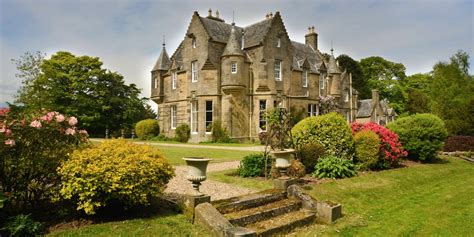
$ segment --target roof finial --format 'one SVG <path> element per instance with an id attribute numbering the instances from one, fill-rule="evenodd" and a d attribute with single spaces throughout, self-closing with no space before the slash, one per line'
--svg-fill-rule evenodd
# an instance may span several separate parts
<path id="1" fill-rule="evenodd" d="M 333 46 L 333 42 L 331 39 L 331 55 L 333 55 L 333 50 L 334 52 Z"/>
<path id="2" fill-rule="evenodd" d="M 219 18 L 219 10 L 216 10 L 216 17 Z"/>
<path id="3" fill-rule="evenodd" d="M 165 47 L 165 43 L 166 45 L 165 40 L 165 35 L 163 35 L 163 45 L 162 43 L 163 47 L 164 49 Z"/>
<path id="4" fill-rule="evenodd" d="M 210 7 L 208 11 L 208 16 L 212 16 L 212 9 Z"/>

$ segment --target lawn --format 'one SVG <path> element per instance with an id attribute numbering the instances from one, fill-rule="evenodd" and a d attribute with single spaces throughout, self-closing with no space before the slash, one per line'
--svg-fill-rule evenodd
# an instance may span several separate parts
<path id="1" fill-rule="evenodd" d="M 157 144 L 153 146 L 158 148 L 170 163 L 174 165 L 182 165 L 186 162 L 181 158 L 190 156 L 199 157 L 207 157 L 213 159 L 211 162 L 220 162 L 240 160 L 245 156 L 249 154 L 256 153 L 258 152 L 254 151 L 232 150 L 219 149 L 192 147 L 184 147 L 166 146 L 166 144 Z M 97 144 L 98 142 L 94 141 L 93 143 Z"/>
<path id="2" fill-rule="evenodd" d="M 313 197 L 320 200 L 329 200 L 343 204 L 343 217 L 331 225 L 322 225 L 316 224 L 297 231 L 295 236 L 474 236 L 474 178 L 474 165 L 458 158 L 445 157 L 443 162 L 432 164 L 423 164 L 410 167 L 378 172 L 367 173 L 354 178 L 331 181 L 323 184 L 313 185 L 306 188 Z M 208 232 L 202 232 L 200 227 L 191 225 L 181 214 L 174 214 L 92 225 L 76 229 L 53 232 L 50 236 L 207 236 Z M 256 179 L 241 178 L 231 175 L 233 171 L 209 173 L 210 179 L 217 180 L 259 190 L 271 187 L 271 181 Z"/>
<path id="3" fill-rule="evenodd" d="M 329 200 L 343 204 L 344 217 L 331 226 L 315 225 L 301 230 L 295 235 L 300 236 L 338 235 L 343 236 L 474 236 L 474 165 L 460 159 L 445 157 L 444 161 L 439 163 L 418 165 L 411 167 L 371 173 L 348 179 L 337 180 L 322 184 L 310 186 L 308 192 L 315 198 L 321 200 Z M 210 178 L 223 182 L 236 184 L 249 188 L 263 189 L 272 186 L 270 182 L 234 177 L 230 175 L 231 171 L 210 174 Z"/>

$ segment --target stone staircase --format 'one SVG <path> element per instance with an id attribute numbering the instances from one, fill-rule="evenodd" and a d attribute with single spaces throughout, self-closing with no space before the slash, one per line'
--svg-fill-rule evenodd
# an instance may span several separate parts
<path id="1" fill-rule="evenodd" d="M 313 223 L 316 219 L 316 211 L 304 208 L 303 201 L 288 194 L 286 190 L 280 189 L 272 189 L 248 195 L 222 200 L 212 202 L 212 204 L 218 212 L 219 212 L 234 226 L 239 227 L 243 227 L 251 232 L 255 232 L 257 236 L 271 236 L 277 234 L 281 234 L 288 233 L 298 227 L 304 226 Z"/>

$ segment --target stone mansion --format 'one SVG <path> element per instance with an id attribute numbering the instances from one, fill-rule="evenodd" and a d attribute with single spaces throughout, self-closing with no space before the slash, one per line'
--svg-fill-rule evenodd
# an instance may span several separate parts
<path id="1" fill-rule="evenodd" d="M 174 136 L 176 126 L 185 123 L 191 127 L 191 141 L 196 142 L 208 140 L 210 135 L 210 125 L 213 121 L 220 120 L 232 138 L 242 140 L 258 138 L 258 134 L 266 128 L 264 112 L 273 107 L 282 107 L 293 110 L 303 110 L 307 116 L 315 116 L 319 114 L 320 96 L 331 96 L 335 98 L 339 111 L 350 121 L 355 121 L 358 114 L 357 92 L 351 88 L 351 75 L 339 67 L 333 54 L 327 60 L 318 48 L 318 35 L 312 26 L 305 36 L 305 43 L 293 42 L 289 37 L 280 13 L 269 14 L 261 21 L 245 27 L 238 26 L 233 23 L 229 24 L 219 17 L 218 10 L 213 16 L 210 9 L 208 16 L 202 17 L 195 11 L 184 38 L 170 58 L 163 43 L 163 48 L 151 72 L 152 100 L 158 104 L 157 108 L 161 133 L 167 136 Z M 380 106 L 370 106 L 369 110 L 377 111 Z"/>

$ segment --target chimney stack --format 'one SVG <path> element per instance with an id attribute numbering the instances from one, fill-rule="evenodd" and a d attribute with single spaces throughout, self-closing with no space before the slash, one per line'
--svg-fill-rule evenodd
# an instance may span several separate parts
<path id="1" fill-rule="evenodd" d="M 216 13 L 216 18 L 219 18 L 219 10 L 216 10 L 215 15 Z"/>
<path id="2" fill-rule="evenodd" d="M 379 91 L 377 89 L 373 89 L 372 92 L 372 104 L 378 103 L 379 101 Z"/>
<path id="3" fill-rule="evenodd" d="M 210 7 L 208 11 L 208 16 L 211 17 L 212 17 L 212 10 Z"/>
<path id="4" fill-rule="evenodd" d="M 315 31 L 315 30 L 314 26 L 310 26 L 312 27 L 308 27 L 308 34 L 305 35 L 305 43 L 306 45 L 311 47 L 315 50 L 318 50 L 318 35 Z"/>

